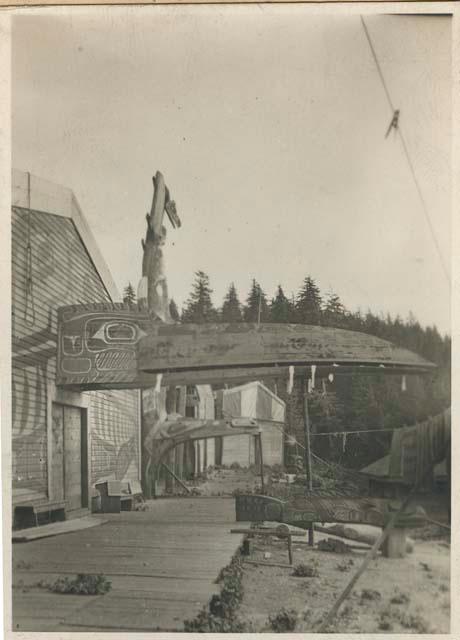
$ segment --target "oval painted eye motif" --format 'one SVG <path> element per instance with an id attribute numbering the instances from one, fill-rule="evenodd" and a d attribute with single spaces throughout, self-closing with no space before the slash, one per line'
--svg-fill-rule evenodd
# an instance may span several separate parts
<path id="1" fill-rule="evenodd" d="M 115 322 L 111 323 L 108 323 L 105 328 L 105 332 L 107 341 L 125 342 L 135 342 L 137 338 L 137 333 L 135 325 L 130 324 L 121 322 Z"/>

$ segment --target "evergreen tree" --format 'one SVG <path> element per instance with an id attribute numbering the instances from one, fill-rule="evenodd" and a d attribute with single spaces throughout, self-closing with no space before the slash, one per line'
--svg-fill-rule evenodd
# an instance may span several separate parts
<path id="1" fill-rule="evenodd" d="M 374 314 L 369 310 L 368 311 L 364 319 L 364 323 L 363 332 L 379 337 L 382 333 L 382 322 L 380 318 Z"/>
<path id="2" fill-rule="evenodd" d="M 327 326 L 340 327 L 344 327 L 346 323 L 345 315 L 346 311 L 338 295 L 333 293 L 329 293 L 323 312 L 323 323 Z"/>
<path id="3" fill-rule="evenodd" d="M 182 322 L 187 323 L 202 323 L 213 322 L 217 320 L 217 313 L 214 307 L 211 299 L 212 289 L 211 289 L 208 275 L 201 271 L 195 272 L 195 279 L 190 296 L 182 313 Z"/>
<path id="4" fill-rule="evenodd" d="M 269 309 L 266 296 L 258 283 L 253 278 L 251 289 L 248 295 L 243 312 L 245 322 L 250 322 L 257 323 L 260 315 L 260 322 L 269 322 Z"/>
<path id="5" fill-rule="evenodd" d="M 292 314 L 292 308 L 291 303 L 285 295 L 281 285 L 278 285 L 276 297 L 272 299 L 270 307 L 270 321 L 276 323 L 286 323 L 291 322 Z"/>
<path id="6" fill-rule="evenodd" d="M 352 330 L 352 331 L 365 332 L 365 320 L 359 308 L 356 312 L 351 312 L 346 315 L 346 328 Z"/>
<path id="7" fill-rule="evenodd" d="M 171 318 L 175 321 L 179 321 L 180 319 L 180 315 L 176 304 L 174 300 L 175 299 L 171 299 L 169 305 L 169 310 Z"/>
<path id="8" fill-rule="evenodd" d="M 296 305 L 296 309 L 298 321 L 305 324 L 321 324 L 322 316 L 322 299 L 320 293 L 320 291 L 315 282 L 309 275 L 305 279 L 297 298 Z"/>
<path id="9" fill-rule="evenodd" d="M 242 316 L 241 304 L 239 301 L 237 292 L 234 283 L 231 283 L 228 290 L 223 303 L 221 311 L 221 320 L 224 322 L 233 323 L 242 322 L 243 317 Z"/>
<path id="10" fill-rule="evenodd" d="M 125 288 L 123 294 L 123 302 L 126 304 L 131 305 L 131 306 L 135 304 L 136 300 L 136 295 L 133 287 L 130 281 L 127 286 Z"/>

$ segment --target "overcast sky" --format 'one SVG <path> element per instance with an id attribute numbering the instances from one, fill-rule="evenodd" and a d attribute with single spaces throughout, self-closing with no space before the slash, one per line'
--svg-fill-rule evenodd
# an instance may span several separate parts
<path id="1" fill-rule="evenodd" d="M 69 12 L 67 17 L 15 17 L 13 36 L 13 166 L 72 188 L 120 290 L 130 281 L 136 286 L 141 274 L 141 238 L 145 233 L 145 212 L 151 207 L 152 173 L 162 170 L 183 222 L 181 230 L 168 230 L 167 270 L 171 294 L 180 306 L 188 296 L 195 270 L 208 272 L 218 306 L 232 280 L 244 300 L 254 276 L 270 297 L 280 282 L 288 295 L 297 291 L 305 275 L 312 275 L 324 293 L 334 290 L 349 308 L 389 312 L 406 317 L 411 310 L 422 324 L 436 324 L 442 332 L 450 331 L 449 288 L 398 136 L 384 137 L 392 116 L 358 15 L 348 17 L 314 16 L 305 5 L 265 6 L 114 8 Z M 366 20 L 394 104 L 401 110 L 400 121 L 445 263 L 450 263 L 450 50 L 450 19 L 437 17 L 369 16 Z"/>

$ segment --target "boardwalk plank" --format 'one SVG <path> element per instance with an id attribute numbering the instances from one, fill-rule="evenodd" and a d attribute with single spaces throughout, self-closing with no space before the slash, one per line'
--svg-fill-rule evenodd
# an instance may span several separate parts
<path id="1" fill-rule="evenodd" d="M 41 580 L 51 583 L 61 576 L 83 573 L 104 573 L 112 582 L 112 590 L 104 596 L 73 596 L 57 594 L 35 588 L 14 590 L 13 626 L 14 630 L 35 631 L 152 631 L 159 628 L 166 630 L 182 630 L 184 619 L 194 617 L 200 609 L 218 589 L 215 580 L 221 568 L 227 564 L 241 542 L 241 536 L 230 535 L 229 531 L 235 520 L 234 500 L 189 498 L 185 499 L 167 499 L 154 502 L 148 511 L 107 514 L 107 523 L 103 526 L 21 544 L 13 544 L 13 576 L 16 583 L 20 581 L 26 586 L 36 584 Z"/>

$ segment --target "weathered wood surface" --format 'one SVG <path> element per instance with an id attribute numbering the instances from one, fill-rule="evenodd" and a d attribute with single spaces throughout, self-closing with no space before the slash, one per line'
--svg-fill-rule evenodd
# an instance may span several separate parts
<path id="1" fill-rule="evenodd" d="M 322 522 L 320 523 L 346 523 L 367 524 L 380 527 L 384 527 L 391 516 L 399 505 L 393 505 L 390 500 L 377 498 L 357 497 L 335 497 L 297 496 L 287 501 L 260 495 L 237 495 L 235 501 L 237 521 L 250 521 L 254 522 L 267 520 L 284 522 L 291 524 Z M 420 526 L 424 521 L 424 514 L 418 509 L 411 507 L 398 516 L 395 526 L 403 527 L 410 526 Z"/>
<path id="2" fill-rule="evenodd" d="M 234 384 L 241 384 L 258 380 L 266 380 L 271 379 L 276 381 L 289 380 L 289 366 L 275 366 L 234 368 L 204 369 L 181 370 L 164 372 L 161 378 L 161 386 L 180 386 L 204 384 L 210 384 L 217 388 Z M 113 380 L 113 376 L 109 375 L 109 380 L 105 380 L 105 374 L 102 378 L 104 382 L 59 383 L 70 390 L 93 390 L 139 388 L 150 388 L 156 385 L 156 374 L 149 374 L 138 371 L 131 381 L 117 382 Z M 349 365 L 342 365 L 333 372 L 343 375 L 353 373 L 353 375 L 378 375 L 381 371 L 379 367 L 361 365 L 357 366 Z M 384 370 L 386 375 L 425 373 L 425 369 L 394 367 L 387 365 Z M 304 365 L 295 366 L 295 377 L 305 380 L 311 373 L 311 367 Z M 326 377 L 331 371 L 330 365 L 317 365 L 316 374 L 317 378 Z"/>
<path id="3" fill-rule="evenodd" d="M 139 342 L 139 368 L 146 372 L 156 372 L 170 369 L 211 368 L 234 366 L 254 366 L 284 364 L 344 364 L 385 365 L 430 368 L 431 364 L 416 354 L 375 337 L 362 333 L 320 326 L 284 324 L 231 324 L 223 323 L 210 325 L 191 324 L 168 326 L 154 326 L 147 336 L 141 338 Z"/>
<path id="4" fill-rule="evenodd" d="M 171 319 L 169 311 L 169 301 L 166 274 L 165 273 L 162 247 L 165 243 L 166 235 L 166 230 L 163 224 L 164 213 L 166 212 L 173 227 L 180 226 L 180 220 L 177 214 L 175 203 L 171 199 L 162 174 L 157 171 L 156 176 L 152 178 L 154 189 L 151 211 L 147 216 L 147 230 L 145 240 L 142 241 L 143 254 L 142 267 L 142 278 L 138 290 L 138 302 L 142 308 L 146 308 L 151 316 L 159 319 L 163 322 L 170 323 Z"/>
<path id="5" fill-rule="evenodd" d="M 58 500 L 63 496 L 62 430 L 59 436 L 59 425 L 53 425 L 49 387 L 55 383 L 56 375 L 57 328 L 56 313 L 58 306 L 87 301 L 99 302 L 101 307 L 109 300 L 109 295 L 72 220 L 68 217 L 13 207 L 12 214 L 12 387 L 13 404 L 11 432 L 12 442 L 12 503 Z M 126 391 L 114 393 L 105 392 L 92 396 L 89 428 L 97 445 L 91 448 L 91 482 L 115 472 L 113 461 L 119 461 L 119 472 L 127 471 L 130 476 L 138 477 L 140 464 L 138 447 L 129 445 L 134 442 L 138 432 L 138 394 Z M 31 296 L 26 294 L 28 222 L 31 226 L 31 241 L 35 322 L 31 316 L 26 320 L 27 308 L 31 311 Z M 38 185 L 33 193 L 40 197 L 41 192 Z"/>
<path id="6" fill-rule="evenodd" d="M 86 517 L 63 521 L 41 526 L 33 527 L 14 531 L 12 538 L 13 542 L 28 542 L 34 540 L 56 536 L 77 531 L 82 531 L 105 523 L 109 521 L 101 517 Z"/>
<path id="7" fill-rule="evenodd" d="M 214 582 L 221 568 L 228 564 L 243 537 L 229 535 L 229 529 L 235 520 L 233 500 L 185 498 L 157 500 L 147 512 L 127 512 L 104 516 L 109 522 L 101 527 L 13 546 L 13 629 L 19 631 L 153 631 L 157 629 L 176 631 L 183 630 L 183 619 L 192 618 L 219 588 Z M 51 583 L 58 577 L 78 573 L 104 573 L 112 582 L 112 591 L 103 596 L 75 596 L 54 594 L 35 586 L 40 579 Z"/>
<path id="8" fill-rule="evenodd" d="M 307 370 L 313 364 L 318 367 L 317 373 L 359 371 L 367 372 L 371 369 L 385 373 L 411 373 L 428 371 L 436 366 L 416 354 L 375 337 L 366 334 L 333 328 L 307 325 L 271 324 L 251 324 L 167 325 L 152 321 L 148 313 L 125 305 L 94 304 L 63 307 L 59 311 L 57 384 L 92 389 L 155 386 L 157 372 L 164 375 L 163 384 L 180 384 L 192 381 L 221 383 L 268 377 L 284 377 L 288 375 L 288 367 L 292 365 Z"/>

